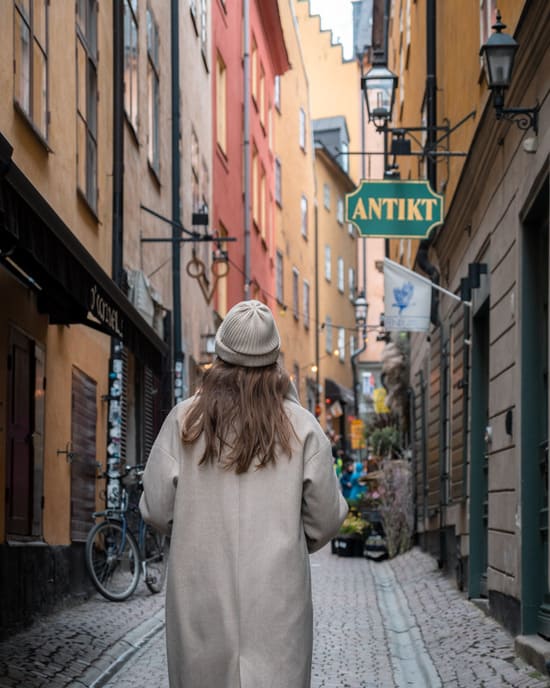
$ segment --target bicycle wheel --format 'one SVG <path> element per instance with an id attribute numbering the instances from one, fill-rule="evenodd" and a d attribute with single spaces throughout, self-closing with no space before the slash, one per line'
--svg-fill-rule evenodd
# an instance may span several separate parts
<path id="1" fill-rule="evenodd" d="M 147 586 L 152 593 L 158 593 L 162 591 L 165 582 L 169 549 L 169 539 L 165 536 L 160 534 L 150 526 L 146 524 L 144 541 L 145 543 L 145 582 Z"/>
<path id="2" fill-rule="evenodd" d="M 128 530 L 124 533 L 122 525 L 118 522 L 106 520 L 93 527 L 87 538 L 85 550 L 85 556 L 86 566 L 95 587 L 103 596 L 112 601 L 122 601 L 128 598 L 135 590 L 139 580 L 140 572 L 140 559 L 138 547 L 134 538 Z"/>

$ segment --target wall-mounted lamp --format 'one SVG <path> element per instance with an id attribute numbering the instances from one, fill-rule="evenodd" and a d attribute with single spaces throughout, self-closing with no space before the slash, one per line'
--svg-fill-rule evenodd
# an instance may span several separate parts
<path id="1" fill-rule="evenodd" d="M 496 22 L 493 26 L 494 31 L 485 44 L 481 47 L 480 54 L 483 59 L 489 89 L 492 91 L 497 120 L 504 119 L 514 121 L 520 129 L 527 130 L 532 127 L 536 135 L 538 131 L 538 112 L 540 108 L 538 104 L 533 108 L 504 108 L 504 93 L 510 86 L 515 55 L 519 46 L 513 37 L 502 30 L 507 27 L 502 22 L 500 11 L 497 11 Z"/>
<path id="2" fill-rule="evenodd" d="M 453 127 L 448 124 L 441 126 L 423 126 L 391 128 L 387 124 L 392 121 L 398 78 L 386 65 L 383 51 L 374 51 L 373 66 L 361 80 L 361 86 L 367 106 L 368 120 L 374 124 L 378 133 L 391 134 L 391 147 L 390 154 L 395 156 L 408 155 L 428 155 L 433 158 L 440 156 L 457 156 L 464 157 L 467 153 L 437 150 L 437 146 L 443 142 L 450 134 L 469 119 L 475 115 L 475 110 L 469 113 Z M 412 151 L 409 136 L 418 143 L 418 139 L 414 137 L 413 132 L 428 132 L 432 132 L 434 141 L 431 145 L 424 146 L 421 152 Z"/>
<path id="3" fill-rule="evenodd" d="M 398 78 L 385 64 L 384 53 L 381 51 L 375 51 L 373 58 L 373 66 L 361 80 L 361 87 L 363 91 L 367 107 L 368 117 L 369 121 L 373 122 L 378 130 L 382 130 L 386 124 L 392 120 L 392 113 L 394 104 Z"/>

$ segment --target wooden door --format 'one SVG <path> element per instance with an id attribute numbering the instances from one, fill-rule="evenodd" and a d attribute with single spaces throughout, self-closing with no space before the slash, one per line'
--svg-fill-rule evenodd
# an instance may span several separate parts
<path id="1" fill-rule="evenodd" d="M 92 514 L 96 509 L 95 499 L 96 487 L 96 439 L 97 403 L 96 382 L 76 368 L 73 368 L 72 380 L 71 437 L 72 449 L 71 472 L 71 541 L 84 541 L 93 523 Z"/>
<path id="2" fill-rule="evenodd" d="M 33 385 L 34 349 L 32 340 L 16 329 L 12 329 L 10 333 L 8 364 L 9 385 L 7 443 L 6 526 L 8 535 L 31 536 L 32 511 L 33 455 L 32 435 L 33 431 Z"/>

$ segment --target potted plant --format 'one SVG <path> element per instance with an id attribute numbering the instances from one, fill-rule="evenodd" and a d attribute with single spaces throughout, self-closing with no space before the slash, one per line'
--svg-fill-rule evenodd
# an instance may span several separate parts
<path id="1" fill-rule="evenodd" d="M 365 533 L 369 525 L 367 521 L 363 518 L 354 510 L 350 510 L 340 529 L 338 536 L 335 539 L 333 550 L 340 556 L 352 557 L 353 556 L 362 556 Z"/>

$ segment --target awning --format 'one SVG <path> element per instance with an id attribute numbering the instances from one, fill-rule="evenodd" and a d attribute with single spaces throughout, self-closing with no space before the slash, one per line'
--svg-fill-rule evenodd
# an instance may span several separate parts
<path id="1" fill-rule="evenodd" d="M 337 400 L 345 404 L 352 406 L 354 405 L 354 398 L 353 391 L 326 377 L 325 382 L 325 398 L 330 398 L 332 402 Z"/>
<path id="2" fill-rule="evenodd" d="M 0 258 L 7 266 L 14 265 L 30 278 L 27 282 L 36 289 L 39 312 L 48 313 L 51 324 L 86 324 L 122 340 L 138 358 L 156 372 L 161 372 L 164 358 L 168 356 L 169 348 L 143 318 L 120 289 L 86 249 L 22 172 L 11 160 L 11 146 L 0 133 L 0 175 L 5 172 L 0 181 Z"/>

